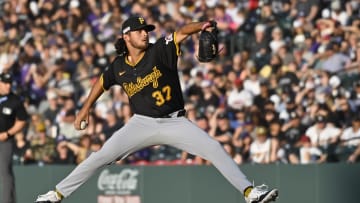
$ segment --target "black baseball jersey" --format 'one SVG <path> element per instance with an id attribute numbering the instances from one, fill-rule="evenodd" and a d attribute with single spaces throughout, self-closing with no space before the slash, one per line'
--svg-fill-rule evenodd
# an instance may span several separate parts
<path id="1" fill-rule="evenodd" d="M 23 104 L 23 101 L 16 95 L 12 93 L 8 95 L 0 96 L 0 132 L 2 132 L 6 131 L 11 128 L 14 124 L 16 119 L 25 121 L 28 117 L 28 115 Z"/>
<path id="2" fill-rule="evenodd" d="M 143 56 L 135 65 L 131 65 L 125 56 L 118 56 L 106 69 L 103 73 L 100 79 L 103 80 L 103 87 L 105 90 L 109 89 L 112 85 L 119 84 L 128 95 L 131 108 L 134 113 L 152 117 L 160 117 L 184 108 L 184 102 L 179 80 L 177 65 L 177 60 L 180 53 L 179 46 L 175 42 L 176 32 L 168 36 L 158 39 L 154 44 L 150 44 Z"/>

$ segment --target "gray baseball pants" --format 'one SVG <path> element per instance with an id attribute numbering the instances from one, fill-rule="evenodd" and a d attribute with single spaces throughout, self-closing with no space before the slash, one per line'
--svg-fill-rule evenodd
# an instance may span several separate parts
<path id="1" fill-rule="evenodd" d="M 12 140 L 8 140 L 4 142 L 0 142 L 0 177 L 2 188 L 1 202 L 4 203 L 14 203 L 16 202 L 15 197 L 15 183 L 13 171 L 12 166 L 13 143 L 13 141 Z"/>
<path id="2" fill-rule="evenodd" d="M 101 149 L 97 152 L 92 153 L 87 159 L 82 162 L 64 179 L 56 185 L 56 189 L 65 197 L 67 197 L 92 176 L 98 169 L 107 165 L 113 162 L 119 158 L 123 157 L 143 148 L 153 145 L 160 145 L 162 144 L 172 146 L 192 154 L 197 155 L 211 162 L 232 185 L 242 193 L 247 187 L 252 185 L 241 171 L 238 166 L 218 142 L 209 136 L 208 134 L 186 118 L 185 117 L 165 118 L 154 118 L 135 114 L 128 122 L 127 124 L 117 131 L 106 141 Z"/>

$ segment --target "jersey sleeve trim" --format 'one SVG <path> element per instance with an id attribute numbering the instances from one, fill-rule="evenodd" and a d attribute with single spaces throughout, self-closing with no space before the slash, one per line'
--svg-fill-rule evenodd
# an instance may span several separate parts
<path id="1" fill-rule="evenodd" d="M 174 32 L 173 36 L 174 34 L 174 41 L 173 39 L 176 48 L 176 52 L 177 56 L 180 56 L 181 54 L 180 48 L 178 43 L 176 41 L 176 32 Z"/>
<path id="2" fill-rule="evenodd" d="M 107 91 L 106 87 L 105 89 L 104 87 L 104 83 L 103 74 L 101 74 L 100 78 L 100 82 L 101 86 L 104 91 Z"/>

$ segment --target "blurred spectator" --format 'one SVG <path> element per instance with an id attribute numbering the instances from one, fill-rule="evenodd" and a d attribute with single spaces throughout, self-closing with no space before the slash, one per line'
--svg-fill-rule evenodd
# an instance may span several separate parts
<path id="1" fill-rule="evenodd" d="M 336 145 L 337 140 L 341 133 L 341 129 L 337 128 L 332 124 L 328 122 L 327 118 L 323 115 L 317 115 L 315 118 L 315 125 L 311 126 L 306 130 L 305 135 L 309 137 L 311 141 L 311 145 L 318 148 L 319 149 L 326 155 L 329 160 L 333 158 L 334 152 L 334 145 Z"/>
<path id="2" fill-rule="evenodd" d="M 283 133 L 281 148 L 284 150 L 286 158 L 289 162 L 290 163 L 295 164 L 299 163 L 300 154 L 299 151 L 299 147 L 300 149 L 302 143 L 300 139 L 304 135 L 306 128 L 306 127 L 302 125 L 301 120 L 299 116 L 296 111 L 292 111 L 289 115 L 289 120 L 282 125 L 281 130 Z"/>
<path id="3" fill-rule="evenodd" d="M 312 23 L 313 20 L 316 19 L 319 9 L 320 11 L 319 5 L 319 1 L 317 0 L 301 0 L 297 1 L 292 5 L 293 7 L 290 15 L 293 17 L 298 16 L 300 16 L 304 18 L 306 23 Z"/>
<path id="4" fill-rule="evenodd" d="M 75 157 L 75 163 L 78 164 L 80 163 L 88 157 L 92 152 L 96 152 L 97 151 L 102 147 L 103 143 L 102 139 L 96 138 L 91 138 L 91 136 L 87 134 L 83 134 L 80 139 L 79 142 L 75 143 L 68 140 L 64 137 L 64 139 L 59 139 L 58 147 L 62 148 L 66 148 L 68 149 L 72 152 L 70 154 L 68 150 L 63 149 L 61 150 L 65 150 L 61 153 L 65 153 L 65 151 L 69 154 L 70 157 L 74 155 Z"/>
<path id="5" fill-rule="evenodd" d="M 47 135 L 45 123 L 44 122 L 40 122 L 36 124 L 33 138 L 31 139 L 30 143 L 31 153 L 32 151 L 31 157 L 36 163 L 40 165 L 47 164 L 51 163 L 51 159 L 53 156 L 55 152 L 55 139 Z"/>
<path id="6" fill-rule="evenodd" d="M 44 121 L 42 117 L 39 113 L 36 112 L 36 109 L 31 109 L 33 108 L 28 107 L 28 112 L 30 116 L 29 124 L 27 128 L 26 135 L 26 140 L 30 141 L 34 139 L 38 130 L 37 129 L 37 125 L 39 124 L 43 125 L 42 124 Z"/>
<path id="7" fill-rule="evenodd" d="M 245 19 L 245 14 L 244 10 L 240 8 L 239 3 L 238 1 L 234 0 L 229 0 L 227 5 L 225 9 L 226 14 L 230 16 L 232 20 L 232 21 L 229 26 L 230 26 L 230 29 L 234 32 L 238 30 L 240 26 L 244 23 Z"/>
<path id="8" fill-rule="evenodd" d="M 287 152 L 285 149 L 284 145 L 286 146 L 287 144 L 285 140 L 284 142 L 285 137 L 283 132 L 282 131 L 281 127 L 281 123 L 278 119 L 274 119 L 268 124 L 269 134 L 268 132 L 270 139 L 271 137 L 272 145 L 272 151 L 271 158 L 272 162 L 285 163 L 285 164 L 289 163 L 289 157 Z"/>
<path id="9" fill-rule="evenodd" d="M 341 6 L 342 1 L 340 0 L 336 0 L 331 2 L 330 7 L 331 12 L 330 15 L 331 19 L 340 23 L 340 24 L 344 26 L 347 25 L 349 16 L 348 17 L 348 13 L 346 11 L 342 9 L 342 4 Z"/>
<path id="10" fill-rule="evenodd" d="M 336 126 L 342 129 L 343 129 L 351 125 L 353 118 L 354 120 L 355 111 L 352 111 L 352 110 L 348 101 L 345 97 L 341 97 L 337 99 L 335 99 L 334 104 L 335 102 L 334 106 L 337 108 L 333 114 L 335 119 L 333 121 Z"/>
<path id="11" fill-rule="evenodd" d="M 264 24 L 270 27 L 272 27 L 276 26 L 276 20 L 277 20 L 275 16 L 271 7 L 270 1 L 266 0 L 260 2 L 261 6 L 259 9 L 260 10 L 259 21 L 259 22 Z"/>
<path id="12" fill-rule="evenodd" d="M 249 72 L 248 77 L 244 80 L 243 85 L 244 89 L 248 91 L 253 95 L 251 96 L 255 96 L 260 94 L 260 77 L 258 73 L 258 69 L 255 67 L 251 67 L 249 70 Z"/>
<path id="13" fill-rule="evenodd" d="M 340 161 L 344 161 L 348 160 L 349 156 L 355 152 L 357 147 L 360 146 L 360 115 L 356 115 L 352 117 L 352 122 L 351 126 L 345 128 L 341 134 L 339 138 L 339 144 L 336 150 L 336 152 L 337 156 Z"/>
<path id="14" fill-rule="evenodd" d="M 231 16 L 226 13 L 226 6 L 220 3 L 214 6 L 214 19 L 217 23 L 218 29 L 219 27 L 220 32 L 219 34 L 221 38 L 219 39 L 223 40 L 226 40 L 226 36 L 231 30 L 231 25 L 233 24 L 233 20 Z"/>
<path id="15" fill-rule="evenodd" d="M 293 91 L 298 89 L 299 83 L 300 82 L 298 77 L 295 73 L 297 72 L 296 66 L 293 64 L 289 64 L 285 66 L 281 66 L 278 73 L 278 85 L 283 89 L 284 93 L 288 94 L 292 94 L 294 93 Z"/>
<path id="16" fill-rule="evenodd" d="M 55 152 L 52 158 L 51 157 L 52 163 L 53 164 L 58 164 L 56 165 L 63 164 L 75 164 L 75 158 L 74 153 L 67 148 L 65 143 L 61 140 L 66 138 L 61 138 L 59 137 L 56 141 Z"/>
<path id="17" fill-rule="evenodd" d="M 267 136 L 267 132 L 266 128 L 262 126 L 258 126 L 255 130 L 255 136 L 254 140 L 251 144 L 250 149 L 250 158 L 253 163 L 262 164 L 266 164 L 270 163 L 271 149 L 271 141 Z"/>
<path id="18" fill-rule="evenodd" d="M 271 36 L 271 41 L 269 43 L 270 48 L 272 53 L 275 54 L 277 53 L 280 48 L 281 47 L 286 45 L 286 43 L 284 39 L 283 38 L 283 32 L 280 27 L 276 27 L 272 29 Z"/>
<path id="19" fill-rule="evenodd" d="M 270 0 L 265 0 L 265 2 L 269 2 L 269 3 L 271 6 L 273 13 L 278 17 L 283 17 L 287 16 L 290 12 L 291 6 L 291 1 L 289 0 L 274 0 L 268 1 Z"/>
<path id="20" fill-rule="evenodd" d="M 295 111 L 296 105 L 293 95 L 293 93 L 289 93 L 288 95 L 286 92 L 286 97 L 283 93 L 285 101 L 282 103 L 284 103 L 284 107 L 283 109 L 279 111 L 279 118 L 283 123 L 287 123 L 291 118 L 291 116 L 290 114 Z"/>
<path id="21" fill-rule="evenodd" d="M 19 48 L 15 45 L 16 41 L 12 40 L 10 42 L 2 41 L 0 41 L 0 73 L 3 72 L 10 72 L 11 67 L 15 64 L 19 54 Z M 15 27 L 11 27 L 13 28 L 9 29 L 9 36 L 10 38 L 12 32 L 13 34 L 15 30 L 16 33 L 16 31 Z M 4 40 L 5 39 L 0 39 L 0 40 Z"/>
<path id="22" fill-rule="evenodd" d="M 277 75 L 279 74 L 283 64 L 282 58 L 277 54 L 272 54 L 270 58 L 270 59 L 269 63 L 264 65 L 265 66 L 261 67 L 259 74 L 262 78 L 266 79 L 270 78 L 271 75 Z"/>
<path id="23" fill-rule="evenodd" d="M 246 58 L 246 54 L 243 54 L 246 52 L 238 52 L 236 53 L 235 53 L 232 59 L 232 70 L 235 73 L 234 78 L 240 77 L 239 78 L 242 80 L 244 80 L 246 76 L 245 63 L 247 59 Z M 233 82 L 232 80 L 231 82 Z"/>
<path id="24" fill-rule="evenodd" d="M 352 90 L 350 94 L 349 102 L 351 109 L 357 112 L 359 112 L 360 110 L 360 81 L 356 81 L 358 82 L 354 82 Z"/>
<path id="25" fill-rule="evenodd" d="M 185 93 L 189 101 L 191 101 L 195 103 L 195 105 L 202 96 L 202 93 L 201 84 L 204 78 L 204 74 L 203 73 L 199 71 L 195 71 L 195 75 L 194 75 L 192 84 L 190 85 Z"/>
<path id="26" fill-rule="evenodd" d="M 113 109 L 109 109 L 106 114 L 106 118 L 104 123 L 102 131 L 105 137 L 104 141 L 105 140 L 109 139 L 116 130 L 121 128 L 123 125 L 122 121 L 117 117 L 116 113 Z"/>
<path id="27" fill-rule="evenodd" d="M 302 164 L 321 163 L 325 162 L 326 160 L 326 154 L 323 153 L 319 148 L 312 146 L 311 141 L 309 137 L 305 135 L 303 135 L 300 139 L 300 148 L 299 157 L 300 159 L 298 163 Z"/>
<path id="28" fill-rule="evenodd" d="M 51 126 L 55 124 L 57 114 L 58 114 L 60 109 L 58 103 L 57 104 L 58 99 L 59 99 L 57 94 L 53 89 L 49 89 L 46 94 L 47 101 L 46 99 L 46 101 L 47 103 L 43 113 L 45 121 L 47 126 Z"/>
<path id="29" fill-rule="evenodd" d="M 239 78 L 237 78 L 232 85 L 232 87 L 229 93 L 228 92 L 228 97 L 227 102 L 230 107 L 234 109 L 240 109 L 242 108 L 251 106 L 253 102 L 253 95 L 249 91 L 244 89 L 243 85 L 243 81 Z"/>
<path id="30" fill-rule="evenodd" d="M 266 104 L 266 103 L 270 101 L 269 98 L 275 93 L 271 88 L 270 90 L 269 82 L 266 80 L 261 80 L 259 86 L 260 84 L 260 93 L 254 97 L 254 104 L 260 111 L 264 112 Z"/>
<path id="31" fill-rule="evenodd" d="M 55 60 L 55 64 L 53 68 L 53 72 L 54 76 L 49 80 L 48 87 L 53 88 L 54 88 L 57 93 L 59 96 L 70 97 L 74 95 L 75 89 L 73 82 L 71 80 L 70 75 L 65 69 L 65 60 L 62 58 Z"/>
<path id="32" fill-rule="evenodd" d="M 348 66 L 350 63 L 350 58 L 347 56 L 343 54 L 338 52 L 338 48 L 336 44 L 333 42 L 329 42 L 326 46 L 323 58 L 324 57 L 321 64 L 321 69 L 330 73 L 333 74 L 344 70 L 346 66 Z"/>
<path id="33" fill-rule="evenodd" d="M 232 140 L 232 144 L 234 147 L 234 159 L 236 163 L 240 164 L 248 162 L 250 154 L 250 147 L 253 140 L 251 136 L 254 130 L 254 126 L 250 118 L 246 118 L 245 116 L 245 112 L 244 111 L 240 111 L 236 113 L 237 121 L 239 122 L 237 127 L 235 129 L 234 136 L 233 134 Z M 244 118 L 239 118 L 240 116 L 239 115 Z"/>
<path id="34" fill-rule="evenodd" d="M 199 99 L 198 104 L 198 108 L 205 109 L 209 106 L 219 106 L 220 102 L 220 98 L 213 92 L 213 86 L 212 81 L 207 80 L 203 80 L 201 84 L 202 92 L 202 97 Z"/>
<path id="35" fill-rule="evenodd" d="M 52 136 L 56 137 L 62 135 L 66 137 L 66 139 L 71 140 L 75 142 L 77 142 L 81 135 L 81 132 L 74 129 L 73 123 L 75 119 L 75 109 L 72 98 L 63 98 L 68 101 L 65 101 L 63 109 L 59 112 L 57 120 L 57 131 L 56 129 L 57 134 Z"/>
<path id="36" fill-rule="evenodd" d="M 230 120 L 229 117 L 225 111 L 219 111 L 214 114 L 214 116 L 210 122 L 210 126 L 209 135 L 213 137 L 221 144 L 224 148 L 229 150 L 230 153 L 230 149 L 232 146 L 231 142 L 234 131 L 230 124 Z"/>
<path id="37" fill-rule="evenodd" d="M 269 51 L 268 42 L 269 44 L 268 38 L 266 35 L 266 29 L 267 29 L 266 25 L 262 24 L 257 24 L 255 28 L 254 29 L 254 36 L 247 40 L 246 50 L 249 50 L 250 58 L 252 60 L 255 62 L 256 66 L 255 68 L 261 67 L 267 62 L 269 55 Z"/>
<path id="38" fill-rule="evenodd" d="M 20 165 L 24 164 L 28 164 L 32 163 L 31 155 L 32 153 L 30 147 L 30 143 L 29 141 L 25 139 L 25 135 L 23 132 L 19 132 L 14 135 L 15 139 L 14 140 L 14 144 L 13 163 L 16 164 Z"/>
<path id="39" fill-rule="evenodd" d="M 48 81 L 47 75 L 47 71 L 48 71 L 45 66 L 42 63 L 38 64 L 33 64 L 35 63 L 31 64 L 28 71 L 25 76 L 23 85 L 28 89 L 26 90 L 32 93 L 28 96 L 30 97 L 30 102 L 35 105 L 38 106 L 43 99 L 45 98 L 46 90 L 46 85 Z"/>
<path id="40" fill-rule="evenodd" d="M 274 122 L 279 122 L 280 124 L 279 116 L 275 109 L 274 108 L 270 108 L 268 107 L 263 110 L 260 112 L 264 112 L 263 117 L 263 125 L 267 127 L 271 127 L 269 126 Z M 273 102 L 269 101 L 265 104 L 271 103 Z"/>

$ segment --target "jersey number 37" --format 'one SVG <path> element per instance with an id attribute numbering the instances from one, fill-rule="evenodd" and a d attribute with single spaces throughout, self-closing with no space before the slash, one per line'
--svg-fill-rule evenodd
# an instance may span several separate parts
<path id="1" fill-rule="evenodd" d="M 156 104 L 157 106 L 161 106 L 166 102 L 171 100 L 171 87 L 167 85 L 165 86 L 160 90 L 157 90 L 152 93 L 152 97 L 156 99 Z"/>

